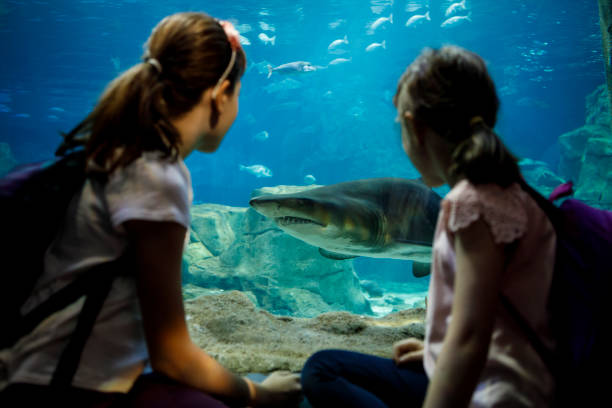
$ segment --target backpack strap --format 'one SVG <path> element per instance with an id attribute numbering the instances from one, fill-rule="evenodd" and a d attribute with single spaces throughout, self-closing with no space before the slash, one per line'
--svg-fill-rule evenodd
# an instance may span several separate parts
<path id="1" fill-rule="evenodd" d="M 109 269 L 119 261 L 114 261 L 107 263 L 101 264 L 82 274 L 73 281 L 51 296 L 22 317 L 13 331 L 13 339 L 15 341 L 29 333 L 47 317 L 73 303 L 81 297 L 89 293 L 91 289 L 100 284 L 99 282 L 104 273 L 100 270 Z"/>
<path id="2" fill-rule="evenodd" d="M 96 320 L 109 293 L 113 282 L 116 277 L 124 274 L 127 269 L 124 261 L 125 255 L 119 259 L 96 266 L 84 273 L 36 307 L 22 318 L 13 332 L 14 342 L 32 331 L 45 319 L 54 313 L 63 309 L 85 295 L 85 301 L 78 317 L 77 324 L 66 347 L 61 355 L 51 381 L 51 386 L 64 387 L 70 386 L 79 364 L 80 358 L 87 340 L 90 335 Z"/>
<path id="3" fill-rule="evenodd" d="M 101 277 L 95 284 L 89 283 L 84 304 L 79 314 L 76 327 L 66 347 L 61 354 L 50 384 L 53 387 L 70 387 L 75 374 L 78 368 L 82 353 L 104 303 L 111 289 L 113 281 L 117 274 L 112 271 L 113 267 L 118 268 L 115 262 L 103 264 L 100 268 L 93 268 Z"/>
<path id="4" fill-rule="evenodd" d="M 550 372 L 554 375 L 557 371 L 557 365 L 553 350 L 546 346 L 535 331 L 521 313 L 507 296 L 500 292 L 500 299 L 502 304 L 507 311 L 527 337 L 533 347 L 547 367 Z M 527 184 L 523 178 L 519 178 L 518 183 L 522 189 L 529 194 L 531 198 L 535 201 L 548 218 L 557 233 L 561 219 L 560 210 L 552 202 L 548 200 Z"/>

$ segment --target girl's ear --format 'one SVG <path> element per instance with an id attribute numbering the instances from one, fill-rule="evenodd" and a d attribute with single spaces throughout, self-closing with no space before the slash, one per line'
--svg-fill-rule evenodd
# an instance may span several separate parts
<path id="1" fill-rule="evenodd" d="M 218 89 L 216 94 L 213 98 L 212 92 L 211 95 L 212 99 L 211 103 L 215 103 L 219 112 L 220 112 L 224 109 L 225 103 L 229 98 L 227 92 L 228 88 L 230 85 L 230 80 L 224 80 Z"/>
<path id="2" fill-rule="evenodd" d="M 416 140 L 419 145 L 423 145 L 425 138 L 425 129 L 421 122 L 415 119 L 413 115 L 409 110 L 404 113 L 404 119 L 408 128 L 415 137 Z"/>

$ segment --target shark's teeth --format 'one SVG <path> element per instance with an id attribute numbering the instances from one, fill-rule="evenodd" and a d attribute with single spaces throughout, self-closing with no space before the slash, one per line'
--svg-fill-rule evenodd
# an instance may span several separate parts
<path id="1" fill-rule="evenodd" d="M 283 216 L 285 217 L 281 217 L 277 218 L 277 222 L 281 225 L 286 226 L 294 224 L 311 224 L 322 225 L 320 224 L 315 222 L 307 219 L 289 216 Z"/>

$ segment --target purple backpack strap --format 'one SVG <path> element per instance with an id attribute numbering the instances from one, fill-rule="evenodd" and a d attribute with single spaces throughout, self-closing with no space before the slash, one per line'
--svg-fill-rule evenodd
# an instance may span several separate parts
<path id="1" fill-rule="evenodd" d="M 549 201 L 553 202 L 558 199 L 573 194 L 573 183 L 570 181 L 560 185 L 555 188 L 548 198 Z"/>

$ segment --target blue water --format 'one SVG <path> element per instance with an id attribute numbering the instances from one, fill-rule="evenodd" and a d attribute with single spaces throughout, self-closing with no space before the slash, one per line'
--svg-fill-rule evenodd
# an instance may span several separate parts
<path id="1" fill-rule="evenodd" d="M 0 66 L 0 142 L 8 142 L 18 162 L 49 157 L 58 141 L 58 131 L 67 131 L 87 113 L 109 80 L 139 60 L 143 44 L 154 25 L 166 14 L 188 10 L 199 10 L 235 22 L 252 45 L 245 45 L 250 67 L 244 77 L 239 116 L 217 154 L 192 156 L 187 160 L 193 176 L 196 201 L 246 205 L 251 189 L 264 185 L 302 184 L 304 176 L 311 173 L 322 184 L 372 176 L 413 176 L 417 175 L 401 150 L 393 122 L 395 112 L 391 103 L 398 77 L 422 47 L 454 43 L 479 52 L 489 64 L 502 101 L 498 131 L 519 156 L 548 161 L 554 169 L 558 160 L 557 136 L 584 124 L 584 97 L 604 80 L 597 1 L 582 0 L 519 0 L 507 1 L 467 0 L 473 21 L 447 30 L 439 27 L 449 1 L 358 1 L 352 0 L 310 1 L 149 1 L 139 0 L 117 1 L 13 1 L 1 0 L 0 5 L 0 46 L 3 62 Z M 323 67 L 337 57 L 350 58 L 350 62 L 295 76 L 272 75 L 268 80 L 266 67 L 303 59 Z M 272 178 L 259 178 L 239 169 L 239 165 L 263 164 L 273 172 Z M 414 28 L 404 24 L 412 14 L 423 14 L 429 6 L 432 21 Z M 346 54 L 329 54 L 328 44 L 347 35 Z M 384 23 L 371 35 L 366 27 L 378 18 L 393 13 L 393 24 Z M 277 37 L 275 45 L 266 45 L 257 38 L 261 32 Z M 386 40 L 386 48 L 365 52 L 367 45 Z M 270 137 L 263 141 L 253 137 L 265 129 Z"/>
<path id="2" fill-rule="evenodd" d="M 403 153 L 394 123 L 395 112 L 391 101 L 399 76 L 423 47 L 454 43 L 480 53 L 488 63 L 502 102 L 497 130 L 517 155 L 548 162 L 554 170 L 559 160 L 557 136 L 585 124 L 585 96 L 605 82 L 597 2 L 593 0 L 467 0 L 471 21 L 446 30 L 439 27 L 451 0 L 398 1 L 320 0 L 275 1 L 271 0 L 198 1 L 90 0 L 16 1 L 0 0 L 0 142 L 8 142 L 18 162 L 49 158 L 59 140 L 58 131 L 68 131 L 89 112 L 107 83 L 120 72 L 139 62 L 143 44 L 155 24 L 165 15 L 180 11 L 204 11 L 216 17 L 232 20 L 251 44 L 245 46 L 249 67 L 243 79 L 239 116 L 217 153 L 211 155 L 195 154 L 186 160 L 192 174 L 196 202 L 212 202 L 246 207 L 253 188 L 282 184 L 303 184 L 305 175 L 312 174 L 320 185 L 361 178 L 385 176 L 414 177 L 418 175 Z M 275 73 L 267 79 L 268 67 L 302 59 L 322 68 L 339 56 L 351 61 L 312 72 L 286 76 Z M 239 167 L 261 163 L 271 170 L 274 176 L 258 178 Z M 404 26 L 410 16 L 430 11 L 431 20 L 417 27 Z M 328 53 L 328 44 L 347 35 L 348 43 L 343 54 Z M 367 28 L 378 18 L 393 15 L 393 24 L 386 22 L 370 34 Z M 275 45 L 265 45 L 258 37 L 261 32 L 275 38 Z M 386 46 L 366 53 L 366 46 L 384 41 Z M 254 137 L 264 130 L 269 138 Z M 362 260 L 367 265 L 377 260 Z"/>

